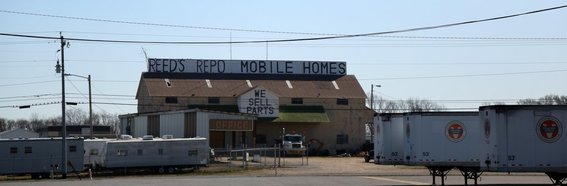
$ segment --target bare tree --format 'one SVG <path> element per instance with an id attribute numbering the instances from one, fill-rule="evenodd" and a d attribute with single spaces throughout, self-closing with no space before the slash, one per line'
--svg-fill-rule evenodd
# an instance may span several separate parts
<path id="1" fill-rule="evenodd" d="M 5 131 L 6 131 L 8 127 L 7 122 L 7 120 L 3 118 L 0 118 L 0 132 Z"/>
<path id="2" fill-rule="evenodd" d="M 69 108 L 71 109 L 67 109 L 65 113 L 67 119 L 66 120 L 66 121 L 68 125 L 81 125 L 86 124 L 88 123 L 88 119 L 87 114 L 86 112 L 78 108 Z"/>
<path id="3" fill-rule="evenodd" d="M 538 99 L 529 99 L 531 98 L 526 99 L 522 99 L 517 102 L 518 104 L 523 105 L 567 105 L 567 96 L 562 96 L 551 94 L 547 95 L 545 95 L 545 96 Z"/>

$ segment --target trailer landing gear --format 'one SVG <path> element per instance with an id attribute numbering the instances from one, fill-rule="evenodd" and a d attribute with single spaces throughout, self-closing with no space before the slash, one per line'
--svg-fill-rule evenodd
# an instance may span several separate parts
<path id="1" fill-rule="evenodd" d="M 565 180 L 566 182 L 567 178 L 567 173 L 550 172 L 546 172 L 546 173 L 553 183 L 555 185 L 562 185 Z"/>
<path id="2" fill-rule="evenodd" d="M 436 176 L 440 176 L 441 178 L 441 185 L 444 185 L 444 183 L 446 176 L 453 167 L 451 166 L 427 166 L 428 169 L 430 173 L 430 175 L 432 175 L 433 180 L 432 184 L 435 185 L 436 185 Z"/>
<path id="3" fill-rule="evenodd" d="M 470 179 L 474 180 L 474 185 L 477 185 L 478 183 L 478 179 L 482 174 L 484 172 L 480 171 L 480 168 L 478 167 L 458 167 L 458 168 L 463 176 L 465 181 L 465 185 L 468 185 L 468 179 Z"/>

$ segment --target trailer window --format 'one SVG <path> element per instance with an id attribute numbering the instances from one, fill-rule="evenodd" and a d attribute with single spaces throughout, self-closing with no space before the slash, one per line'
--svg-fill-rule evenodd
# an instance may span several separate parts
<path id="1" fill-rule="evenodd" d="M 91 149 L 90 151 L 90 155 L 98 155 L 99 153 L 98 149 Z"/>
<path id="2" fill-rule="evenodd" d="M 158 153 L 159 155 L 163 155 L 163 149 L 159 148 L 161 149 L 158 149 Z"/>
<path id="3" fill-rule="evenodd" d="M 10 147 L 10 154 L 17 154 L 18 152 L 18 148 L 16 147 Z"/>
<path id="4" fill-rule="evenodd" d="M 71 146 L 69 146 L 69 152 L 76 152 L 77 150 L 77 146 L 73 145 Z"/>
<path id="5" fill-rule="evenodd" d="M 188 152 L 188 156 L 197 156 L 198 152 L 197 150 L 189 150 Z"/>
<path id="6" fill-rule="evenodd" d="M 117 153 L 117 156 L 127 156 L 128 154 L 128 150 L 119 149 Z"/>
<path id="7" fill-rule="evenodd" d="M 24 154 L 25 153 L 27 154 L 32 153 L 32 147 L 28 146 L 26 146 L 24 150 Z"/>
<path id="8" fill-rule="evenodd" d="M 137 151 L 137 155 L 141 155 L 139 156 L 143 155 L 143 149 L 138 149 Z"/>

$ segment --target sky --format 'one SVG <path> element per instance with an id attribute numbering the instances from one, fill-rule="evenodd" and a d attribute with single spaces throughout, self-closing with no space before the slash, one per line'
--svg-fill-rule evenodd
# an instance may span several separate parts
<path id="1" fill-rule="evenodd" d="M 399 100 L 414 98 L 431 100 L 449 109 L 464 108 L 475 108 L 487 102 L 501 102 L 512 104 L 519 99 L 538 98 L 548 94 L 567 95 L 567 8 L 493 21 L 428 30 L 364 37 L 302 42 L 218 45 L 189 45 L 102 43 L 71 41 L 65 51 L 65 72 L 82 76 L 92 75 L 93 112 L 123 114 L 136 112 L 135 97 L 141 73 L 147 70 L 145 57 L 163 58 L 278 60 L 342 61 L 347 62 L 347 73 L 356 76 L 364 90 L 369 93 L 373 84 L 382 86 L 374 89 L 374 94 L 388 100 Z M 154 41 L 240 41 L 286 39 L 381 32 L 433 26 L 503 16 L 565 5 L 567 2 L 547 0 L 537 1 L 514 0 L 496 1 L 485 0 L 475 1 L 335 1 L 331 0 L 251 1 L 104 1 L 32 1 L 8 0 L 0 2 L 0 33 L 56 37 L 96 39 Z M 0 36 L 0 118 L 15 119 L 28 119 L 33 115 L 43 118 L 61 116 L 61 104 L 49 104 L 61 100 L 61 75 L 55 72 L 55 66 L 60 57 L 58 40 Z M 66 101 L 82 103 L 68 108 L 78 108 L 88 112 L 88 91 L 87 80 L 77 77 L 66 77 Z M 26 109 L 18 109 L 23 105 L 33 105 Z"/>

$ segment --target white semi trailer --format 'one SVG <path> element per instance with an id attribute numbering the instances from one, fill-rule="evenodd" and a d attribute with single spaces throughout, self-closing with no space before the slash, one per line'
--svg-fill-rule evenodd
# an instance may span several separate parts
<path id="1" fill-rule="evenodd" d="M 123 135 L 120 139 L 112 139 L 114 140 L 103 139 L 85 140 L 85 165 L 94 169 L 144 169 L 154 169 L 160 173 L 168 172 L 172 173 L 179 168 L 192 167 L 196 168 L 207 165 L 209 158 L 210 148 L 205 138 L 154 138 L 150 135 L 143 138 L 133 138 L 127 135 Z"/>
<path id="2" fill-rule="evenodd" d="M 483 162 L 480 169 L 487 171 L 508 172 L 544 172 L 553 180 L 555 184 L 561 184 L 567 177 L 567 137 L 563 134 L 567 120 L 567 105 L 497 105 L 480 107 L 480 119 L 483 127 L 482 138 L 482 143 L 488 145 L 489 149 L 483 153 Z"/>
<path id="3" fill-rule="evenodd" d="M 404 133 L 403 126 L 404 114 L 400 113 L 385 113 L 375 117 L 374 138 L 374 159 L 376 164 L 391 165 L 398 165 L 404 163 Z"/>
<path id="4" fill-rule="evenodd" d="M 478 112 L 416 112 L 412 113 L 405 113 L 403 121 L 404 129 L 404 148 L 405 164 L 417 166 L 426 166 L 433 177 L 433 184 L 435 184 L 435 177 L 440 175 L 443 185 L 446 174 L 455 167 L 459 168 L 463 174 L 466 184 L 468 179 L 474 179 L 476 183 L 480 170 L 481 158 L 488 147 L 480 141 L 483 135 L 482 128 L 479 121 Z"/>
<path id="5" fill-rule="evenodd" d="M 0 139 L 0 175 L 23 175 L 30 174 L 32 178 L 47 178 L 51 174 L 57 174 L 62 173 L 62 142 L 61 138 L 34 138 L 26 139 L 21 138 L 17 139 Z M 66 150 L 67 156 L 67 168 L 68 172 L 80 172 L 84 170 L 83 161 L 83 138 L 66 138 L 67 144 Z"/>

